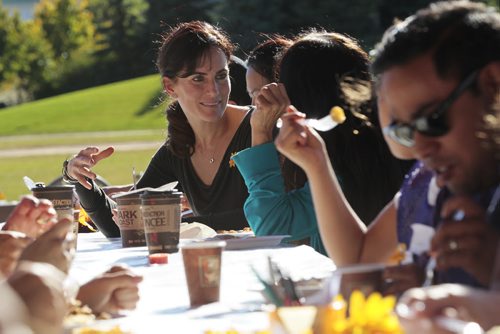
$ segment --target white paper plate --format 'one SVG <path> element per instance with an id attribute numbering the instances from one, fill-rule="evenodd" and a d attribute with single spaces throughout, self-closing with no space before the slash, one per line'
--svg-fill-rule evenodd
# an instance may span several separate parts
<path id="1" fill-rule="evenodd" d="M 238 233 L 236 234 L 219 234 L 213 238 L 205 239 L 208 240 L 222 240 L 226 241 L 226 250 L 241 250 L 246 249 L 265 248 L 269 248 L 278 246 L 284 238 L 289 237 L 289 235 L 279 235 L 259 236 L 255 236 L 251 233 L 248 234 Z"/>

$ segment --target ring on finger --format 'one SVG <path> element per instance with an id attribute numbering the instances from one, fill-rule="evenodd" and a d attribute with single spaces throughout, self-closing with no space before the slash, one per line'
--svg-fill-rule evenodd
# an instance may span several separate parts
<path id="1" fill-rule="evenodd" d="M 458 243 L 455 239 L 451 239 L 448 243 L 448 246 L 450 250 L 454 251 L 458 249 Z"/>

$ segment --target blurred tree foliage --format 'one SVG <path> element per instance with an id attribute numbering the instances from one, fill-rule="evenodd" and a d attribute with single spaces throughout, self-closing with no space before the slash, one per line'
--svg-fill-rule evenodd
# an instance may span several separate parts
<path id="1" fill-rule="evenodd" d="M 55 58 L 62 58 L 61 61 L 71 58 L 73 53 L 85 48 L 92 48 L 95 28 L 92 22 L 92 14 L 88 9 L 86 0 L 42 0 L 35 6 L 34 18 L 35 24 L 40 25 L 46 40 L 51 44 Z"/>
<path id="2" fill-rule="evenodd" d="M 11 16 L 9 16 L 7 11 L 0 6 L 0 82 L 1 86 L 9 88 L 18 88 L 22 91 L 31 95 L 45 85 L 51 80 L 51 74 L 55 66 L 54 58 L 51 46 L 45 38 L 39 26 L 33 22 L 23 23 L 17 13 Z"/>
<path id="3" fill-rule="evenodd" d="M 240 47 L 238 55 L 242 57 L 268 34 L 277 33 L 289 36 L 310 28 L 322 28 L 348 34 L 358 39 L 363 47 L 369 51 L 379 39 L 384 31 L 397 18 L 404 18 L 416 10 L 429 4 L 432 0 L 308 0 L 253 0 L 249 1 L 213 0 L 41 0 L 36 8 L 33 20 L 22 22 L 17 14 L 11 15 L 3 9 L 0 1 L 0 90 L 11 87 L 18 87 L 28 91 L 36 97 L 42 97 L 155 72 L 155 58 L 162 31 L 182 21 L 205 20 L 222 27 Z M 499 0 L 477 0 L 497 6 Z"/>
<path id="4" fill-rule="evenodd" d="M 118 76 L 122 76 L 142 74 L 144 68 L 139 60 L 144 52 L 144 49 L 138 46 L 144 45 L 144 41 L 148 39 L 145 37 L 147 17 L 146 12 L 148 8 L 148 4 L 143 0 L 90 0 L 89 10 L 93 13 L 93 22 L 97 30 L 95 55 L 100 59 L 110 62 L 116 62 L 117 65 L 124 64 L 127 66 L 117 66 L 113 72 Z"/>

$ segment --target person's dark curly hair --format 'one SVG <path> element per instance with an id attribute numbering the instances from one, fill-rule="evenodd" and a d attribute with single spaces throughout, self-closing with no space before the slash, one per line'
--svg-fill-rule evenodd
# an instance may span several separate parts
<path id="1" fill-rule="evenodd" d="M 431 51 L 436 71 L 441 78 L 446 79 L 450 78 L 463 79 L 473 71 L 482 67 L 491 62 L 500 60 L 500 14 L 497 9 L 478 3 L 466 1 L 444 1 L 432 4 L 428 7 L 419 11 L 405 20 L 396 24 L 387 30 L 381 42 L 375 47 L 372 68 L 373 73 L 378 76 L 393 66 L 405 64 L 413 59 Z"/>
<path id="2" fill-rule="evenodd" d="M 281 56 L 281 54 L 286 48 L 292 44 L 293 41 L 279 35 L 273 35 L 255 47 L 250 53 L 246 62 L 248 67 L 252 68 L 259 74 L 265 78 L 270 82 L 275 82 L 277 78 L 275 71 L 276 71 L 275 66 Z"/>

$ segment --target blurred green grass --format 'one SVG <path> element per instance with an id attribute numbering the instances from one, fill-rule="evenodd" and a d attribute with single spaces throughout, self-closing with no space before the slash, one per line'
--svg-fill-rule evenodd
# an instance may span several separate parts
<path id="1" fill-rule="evenodd" d="M 157 74 L 138 78 L 69 93 L 0 110 L 0 136 L 15 135 L 31 135 L 38 134 L 107 131 L 142 129 L 165 129 L 165 121 L 163 113 L 165 105 L 161 103 L 161 84 Z"/>
<path id="2" fill-rule="evenodd" d="M 91 146 L 98 146 L 99 142 L 109 144 L 127 142 L 163 142 L 166 136 L 166 129 L 143 130 L 120 131 L 98 132 L 83 132 L 67 134 L 34 135 L 8 136 L 0 136 L 0 150 L 5 149 L 34 148 L 38 148 L 52 146 L 70 145 Z"/>
<path id="3" fill-rule="evenodd" d="M 42 156 L 15 158 L 3 158 L 0 167 L 0 189 L 5 195 L 8 200 L 18 200 L 21 195 L 29 193 L 22 179 L 25 174 L 37 182 L 43 182 L 47 184 L 61 175 L 61 169 L 62 163 L 67 157 L 67 155 L 50 155 L 48 156 Z M 109 158 L 101 161 L 94 169 L 95 172 L 103 177 L 112 184 L 116 185 L 132 183 L 132 169 L 134 166 L 137 172 L 144 171 L 156 149 L 149 150 L 116 152 Z"/>
<path id="4" fill-rule="evenodd" d="M 158 147 L 149 150 L 117 151 L 111 158 L 101 161 L 94 170 L 112 184 L 128 184 L 132 182 L 132 166 L 139 172 L 145 169 L 154 153 L 164 140 L 166 125 L 164 114 L 165 104 L 161 102 L 161 83 L 157 74 L 143 77 L 87 89 L 40 100 L 0 110 L 0 150 L 6 149 L 15 150 L 27 148 L 45 148 L 53 146 L 75 145 L 82 148 L 91 145 L 99 146 L 127 142 L 158 142 Z M 28 191 L 21 178 L 26 175 L 37 181 L 48 183 L 60 176 L 62 163 L 70 154 L 55 154 L 43 156 L 15 157 L 1 157 L 0 162 L 0 192 L 3 192 L 8 200 L 16 200 Z"/>

